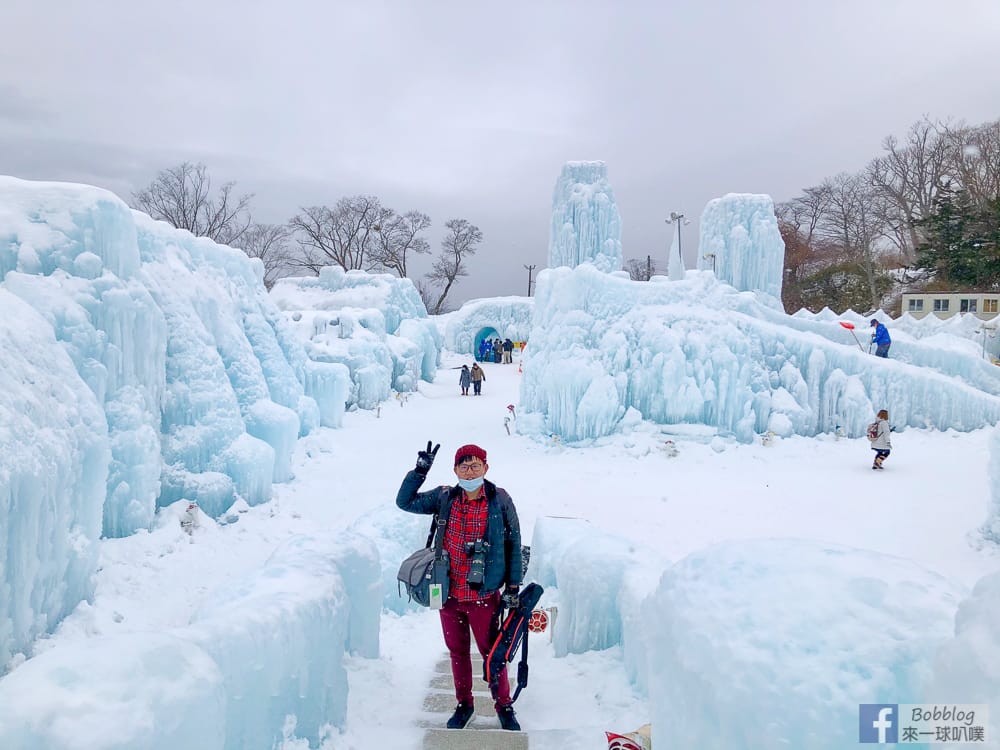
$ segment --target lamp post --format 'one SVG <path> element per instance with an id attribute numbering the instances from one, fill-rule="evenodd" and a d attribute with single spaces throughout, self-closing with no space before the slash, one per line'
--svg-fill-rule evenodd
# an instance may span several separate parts
<path id="1" fill-rule="evenodd" d="M 524 268 L 528 271 L 528 281 L 527 296 L 531 297 L 532 283 L 532 274 L 533 270 L 537 267 L 537 264 L 524 264 Z"/>
<path id="2" fill-rule="evenodd" d="M 677 233 L 678 231 L 678 243 L 679 255 L 683 260 L 683 256 L 681 242 L 681 220 L 685 218 L 683 214 L 671 211 L 669 219 L 665 220 L 667 224 L 678 223 Z M 685 224 L 690 222 L 684 221 Z"/>
<path id="3" fill-rule="evenodd" d="M 682 213 L 675 212 L 671 212 L 669 218 L 664 221 L 668 224 L 676 224 L 677 228 L 677 235 L 678 255 L 675 266 L 674 259 L 668 255 L 668 274 L 671 280 L 680 280 L 684 278 L 684 265 L 681 239 L 681 225 L 690 223 Z"/>

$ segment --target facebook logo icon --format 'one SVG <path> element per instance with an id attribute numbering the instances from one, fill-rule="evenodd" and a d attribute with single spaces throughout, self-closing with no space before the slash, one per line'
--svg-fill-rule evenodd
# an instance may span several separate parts
<path id="1" fill-rule="evenodd" d="M 898 742 L 898 704 L 859 704 L 859 743 L 893 744 Z"/>

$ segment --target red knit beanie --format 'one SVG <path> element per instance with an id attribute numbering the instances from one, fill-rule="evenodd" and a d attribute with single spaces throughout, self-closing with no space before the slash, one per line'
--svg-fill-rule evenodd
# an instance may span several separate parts
<path id="1" fill-rule="evenodd" d="M 487 459 L 487 454 L 485 450 L 478 446 L 473 444 L 469 444 L 463 446 L 458 449 L 455 455 L 455 461 L 454 465 L 456 466 L 465 459 L 471 457 L 477 457 L 485 463 Z"/>

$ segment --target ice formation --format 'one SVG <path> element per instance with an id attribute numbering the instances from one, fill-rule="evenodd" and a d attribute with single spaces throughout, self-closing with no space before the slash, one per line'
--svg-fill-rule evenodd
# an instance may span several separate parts
<path id="1" fill-rule="evenodd" d="M 0 588 L 0 674 L 15 652 L 23 651 L 37 636 L 48 632 L 81 601 L 92 596 L 107 479 L 112 453 L 103 406 L 80 376 L 68 352 L 57 344 L 51 325 L 28 303 L 0 287 L 0 352 L 4 361 L 0 371 Z"/>
<path id="2" fill-rule="evenodd" d="M 346 402 L 370 410 L 388 398 L 393 390 L 404 392 L 415 391 L 420 380 L 433 381 L 440 358 L 440 334 L 430 318 L 412 281 L 387 274 L 370 274 L 360 271 L 345 271 L 339 267 L 331 266 L 322 269 L 318 277 L 281 279 L 274 286 L 270 295 L 277 306 L 284 311 L 289 325 L 297 332 L 311 361 L 321 364 L 337 363 L 347 367 L 352 383 Z"/>
<path id="3" fill-rule="evenodd" d="M 608 182 L 606 163 L 599 161 L 572 161 L 564 164 L 553 193 L 548 265 L 553 268 L 562 266 L 575 267 L 587 260 L 600 270 L 608 272 L 620 270 L 622 265 L 621 220 L 612 190 Z"/>
<path id="4" fill-rule="evenodd" d="M 534 302 L 532 298 L 514 296 L 474 300 L 466 303 L 458 310 L 446 315 L 444 345 L 448 350 L 463 354 L 476 355 L 481 341 L 498 337 L 503 340 L 508 338 L 517 342 L 527 341 L 530 328 Z"/>
<path id="5" fill-rule="evenodd" d="M 717 278 L 741 291 L 749 291 L 770 296 L 763 302 L 775 305 L 780 309 L 785 247 L 779 230 L 772 200 L 769 195 L 739 194 L 728 194 L 723 197 L 709 201 L 701 216 L 700 227 L 699 268 L 713 270 Z"/>
<path id="6" fill-rule="evenodd" d="M 970 430 L 1000 421 L 1000 371 L 977 356 L 960 355 L 920 342 L 907 343 L 888 360 L 873 357 L 857 347 L 838 323 L 787 316 L 764 297 L 738 290 L 705 271 L 689 271 L 684 281 L 672 282 L 657 276 L 650 282 L 637 282 L 597 271 L 590 265 L 545 270 L 539 275 L 530 341 L 525 354 L 518 432 L 544 436 L 555 434 L 571 442 L 595 439 L 615 432 L 628 409 L 635 409 L 647 420 L 662 424 L 692 423 L 713 426 L 719 434 L 749 443 L 759 433 L 814 435 L 842 428 L 847 435 L 859 437 L 877 409 L 888 408 L 892 425 Z"/>
<path id="7" fill-rule="evenodd" d="M 553 641 L 556 656 L 622 646 L 626 671 L 631 681 L 642 691 L 646 690 L 648 665 L 641 611 L 641 603 L 651 593 L 670 562 L 660 551 L 642 547 L 594 527 L 583 519 L 543 517 L 536 522 L 532 535 L 531 578 L 546 587 L 546 607 L 557 602 L 559 614 L 554 623 Z"/>
<path id="8" fill-rule="evenodd" d="M 335 538 L 300 536 L 283 543 L 261 569 L 210 595 L 189 626 L 161 634 L 130 634 L 89 640 L 87 648 L 55 648 L 29 660 L 0 681 L 0 747 L 11 750 L 57 747 L 86 747 L 90 750 L 175 750 L 181 747 L 208 750 L 240 750 L 253 747 L 274 747 L 288 716 L 295 716 L 297 734 L 317 745 L 322 725 L 344 723 L 348 686 L 343 660 L 346 653 L 377 657 L 381 592 L 377 551 L 371 542 L 351 535 Z"/>
<path id="9" fill-rule="evenodd" d="M 655 743 L 668 747 L 745 748 L 766 746 L 837 750 L 857 744 L 858 703 L 924 703 L 934 654 L 951 636 L 953 613 L 964 591 L 914 562 L 865 550 L 798 540 L 756 540 L 725 543 L 694 554 L 671 566 L 642 608 L 649 658 L 649 696 Z M 948 702 L 960 700 L 949 692 Z"/>
<path id="10" fill-rule="evenodd" d="M 936 655 L 933 673 L 925 700 L 938 702 L 988 704 L 990 709 L 987 733 L 994 745 L 1000 735 L 1000 718 L 996 708 L 1000 703 L 1000 674 L 995 667 L 1000 661 L 1000 573 L 993 573 L 982 578 L 976 583 L 970 596 L 960 602 L 954 622 L 954 637 L 948 640 Z M 947 748 L 968 747 L 957 743 L 941 745 Z"/>
<path id="11" fill-rule="evenodd" d="M 985 321 L 973 315 L 954 315 L 946 320 L 930 314 L 918 319 L 905 312 L 897 318 L 891 319 L 880 313 L 877 317 L 889 327 L 893 342 L 890 356 L 898 358 L 900 351 L 905 350 L 909 342 L 916 341 L 938 348 L 946 357 L 953 351 L 988 359 L 1000 356 L 1000 336 L 997 329 L 1000 324 L 996 319 Z M 858 337 L 866 346 L 868 341 L 865 337 L 867 321 L 852 310 L 839 315 L 827 307 L 817 313 L 800 309 L 793 317 L 809 320 L 837 321 L 845 320 L 856 324 Z M 844 336 L 849 339 L 850 334 L 845 331 Z"/>
<path id="12" fill-rule="evenodd" d="M 0 665 L 90 594 L 97 536 L 122 536 L 150 526 L 156 507 L 187 498 L 215 517 L 240 497 L 252 505 L 269 499 L 272 482 L 288 480 L 294 440 L 319 424 L 339 421 L 349 389 L 347 374 L 339 365 L 311 362 L 263 287 L 261 264 L 239 251 L 191 235 L 133 211 L 111 193 L 91 187 L 0 178 L 0 298 L 5 310 L 2 332 L 8 402 L 3 402 L 5 429 L 11 430 L 32 414 L 32 423 L 9 433 L 11 445 L 25 444 L 33 459 L 14 463 L 14 449 L 7 450 L 0 476 L 0 548 L 0 579 L 7 587 L 0 610 Z M 44 551 L 37 548 L 39 537 L 49 540 Z"/>

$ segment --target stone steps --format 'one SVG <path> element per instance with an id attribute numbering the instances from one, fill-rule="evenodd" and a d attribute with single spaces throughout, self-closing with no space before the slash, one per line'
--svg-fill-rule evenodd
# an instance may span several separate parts
<path id="1" fill-rule="evenodd" d="M 427 718 L 419 723 L 425 730 L 422 748 L 427 750 L 526 750 L 529 746 L 529 733 L 504 731 L 500 729 L 487 684 L 482 679 L 482 660 L 476 652 L 473 657 L 475 713 L 472 722 L 463 730 L 447 730 L 445 725 L 455 708 L 456 704 L 449 660 L 447 656 L 436 663 L 423 704 Z"/>

